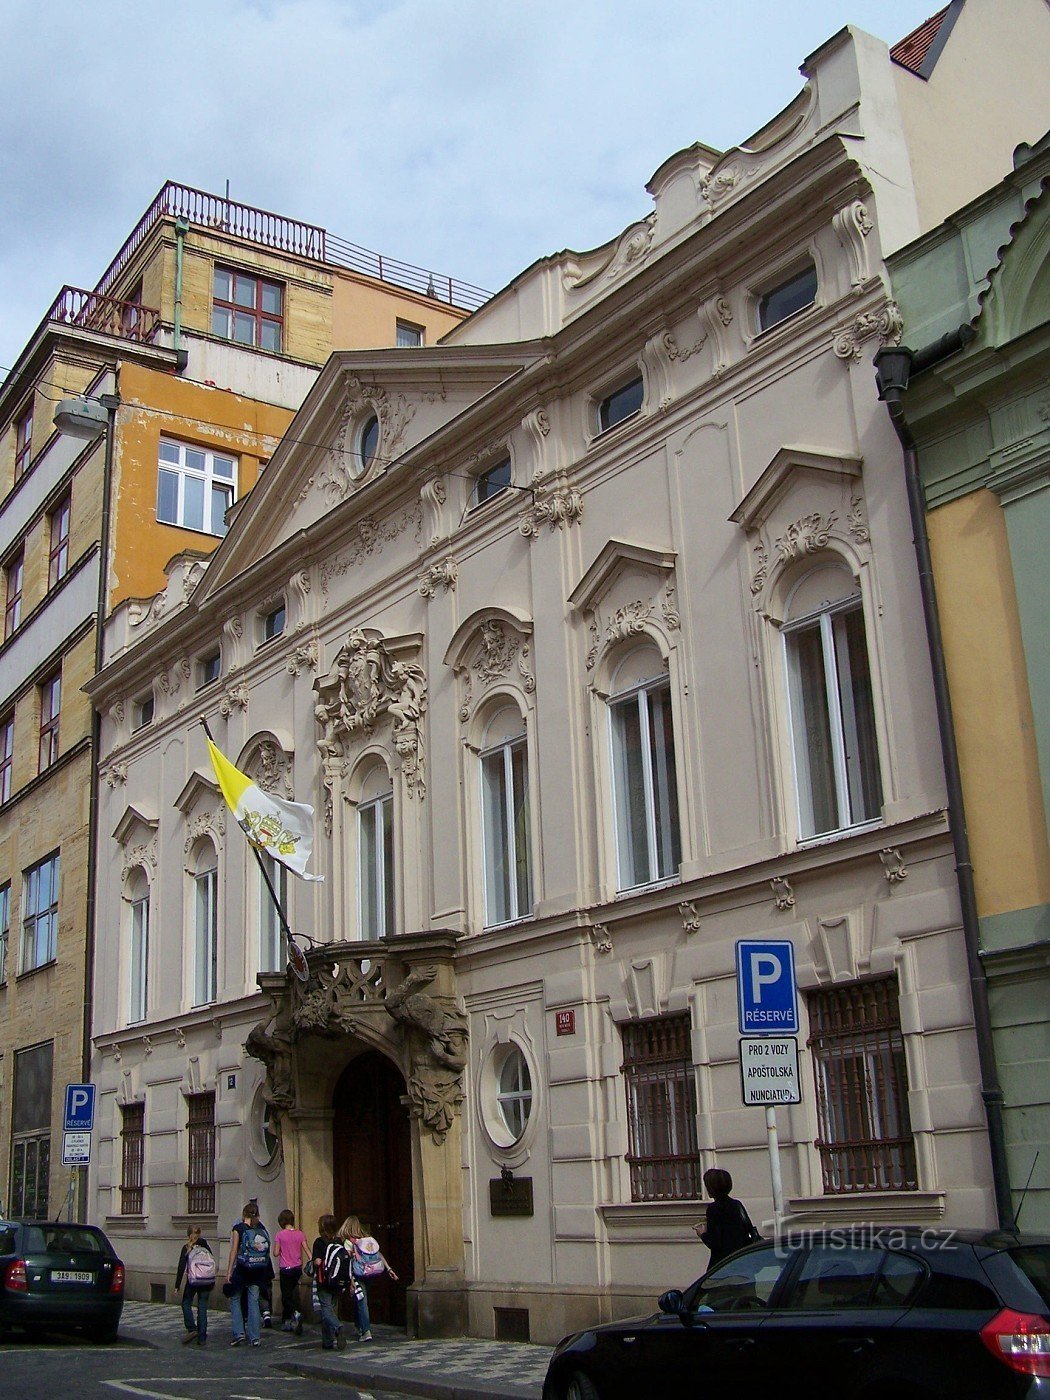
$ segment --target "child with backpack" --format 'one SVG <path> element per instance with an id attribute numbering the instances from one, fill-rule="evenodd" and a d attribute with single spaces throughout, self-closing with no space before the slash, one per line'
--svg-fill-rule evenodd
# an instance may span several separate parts
<path id="1" fill-rule="evenodd" d="M 270 1258 L 271 1241 L 260 1221 L 256 1201 L 249 1201 L 243 1208 L 241 1221 L 233 1227 L 227 1270 L 227 1287 L 229 1291 L 232 1333 L 231 1346 L 242 1345 L 246 1340 L 253 1346 L 259 1346 L 261 1329 L 260 1286 L 269 1280 L 272 1273 Z"/>
<path id="2" fill-rule="evenodd" d="M 207 1329 L 207 1310 L 210 1293 L 216 1282 L 216 1267 L 214 1257 L 207 1241 L 203 1239 L 200 1226 L 190 1226 L 187 1231 L 187 1238 L 180 1252 L 175 1283 L 176 1293 L 181 1288 L 185 1276 L 185 1288 L 182 1294 L 181 1304 L 187 1334 L 183 1339 L 184 1344 L 196 1343 L 200 1346 L 206 1345 Z M 196 1322 L 193 1313 L 193 1301 L 197 1304 Z"/>
<path id="3" fill-rule="evenodd" d="M 303 1260 L 310 1257 L 306 1238 L 303 1232 L 295 1227 L 294 1213 L 285 1208 L 278 1216 L 279 1229 L 274 1240 L 274 1253 L 278 1258 L 280 1288 L 282 1303 L 282 1331 L 293 1331 L 300 1336 L 303 1330 L 302 1317 L 298 1304 L 298 1286 L 301 1278 Z"/>
<path id="4" fill-rule="evenodd" d="M 369 1279 L 379 1277 L 385 1272 L 394 1282 L 399 1277 L 390 1266 L 381 1252 L 378 1242 L 373 1238 L 357 1216 L 349 1215 L 338 1230 L 338 1237 L 344 1244 L 350 1254 L 359 1341 L 372 1341 L 366 1284 Z"/>
<path id="5" fill-rule="evenodd" d="M 346 1337 L 337 1313 L 338 1298 L 352 1282 L 351 1257 L 344 1245 L 337 1239 L 337 1223 L 333 1215 L 325 1214 L 320 1217 L 318 1224 L 319 1233 L 313 1244 L 312 1260 L 321 1320 L 322 1349 L 345 1351 Z"/>

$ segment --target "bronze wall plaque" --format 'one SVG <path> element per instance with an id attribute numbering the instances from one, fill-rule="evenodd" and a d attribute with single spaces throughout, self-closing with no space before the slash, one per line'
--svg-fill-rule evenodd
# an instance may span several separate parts
<path id="1" fill-rule="evenodd" d="M 533 1198 L 533 1182 L 531 1177 L 516 1178 L 508 1175 L 498 1178 L 490 1179 L 490 1214 L 494 1217 L 530 1217 L 534 1215 Z"/>

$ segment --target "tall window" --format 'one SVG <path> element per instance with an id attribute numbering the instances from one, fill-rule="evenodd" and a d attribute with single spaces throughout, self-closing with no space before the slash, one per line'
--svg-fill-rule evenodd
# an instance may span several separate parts
<path id="1" fill-rule="evenodd" d="M 129 940 L 129 1023 L 143 1022 L 147 1017 L 148 1002 L 150 899 L 148 883 L 140 870 L 135 875 L 131 886 Z"/>
<path id="2" fill-rule="evenodd" d="M 38 765 L 38 771 L 43 772 L 57 760 L 59 752 L 59 730 L 61 699 L 61 673 L 57 672 L 38 686 L 40 710 Z"/>
<path id="3" fill-rule="evenodd" d="M 120 1196 L 120 1214 L 125 1215 L 142 1215 L 144 1207 L 144 1103 L 120 1104 L 122 1162 Z"/>
<path id="4" fill-rule="evenodd" d="M 201 1006 L 215 1001 L 218 977 L 217 877 L 216 857 L 213 848 L 206 847 L 200 858 L 198 872 L 194 878 L 194 911 L 195 925 L 194 948 L 194 1006 Z"/>
<path id="5" fill-rule="evenodd" d="M 15 435 L 14 482 L 16 482 L 23 476 L 30 464 L 32 456 L 33 416 L 33 405 L 31 400 L 29 405 L 16 422 Z"/>
<path id="6" fill-rule="evenodd" d="M 515 706 L 506 706 L 493 716 L 486 727 L 481 756 L 482 814 L 486 927 L 531 915 L 533 902 L 527 744 L 524 720 Z"/>
<path id="7" fill-rule="evenodd" d="M 258 876 L 260 920 L 259 972 L 284 971 L 285 963 L 281 923 L 271 895 L 261 872 L 257 872 Z M 288 868 L 274 859 L 268 852 L 260 851 L 260 858 L 266 870 L 271 885 L 277 894 L 283 908 L 287 911 L 288 883 Z"/>
<path id="8" fill-rule="evenodd" d="M 213 334 L 241 344 L 279 353 L 282 348 L 284 289 L 280 283 L 217 266 L 214 271 L 212 323 Z"/>
<path id="9" fill-rule="evenodd" d="M 801 835 L 815 836 L 877 819 L 881 813 L 882 790 L 869 662 L 860 594 L 849 570 L 837 565 L 825 565 L 806 574 L 791 593 L 784 627 Z"/>
<path id="10" fill-rule="evenodd" d="M 49 1193 L 53 1059 L 53 1042 L 49 1041 L 27 1049 L 16 1051 L 14 1059 L 14 1086 L 12 1116 L 12 1148 L 8 1208 L 8 1217 L 48 1217 Z"/>
<path id="11" fill-rule="evenodd" d="M 68 572 L 69 562 L 71 497 L 67 494 L 53 510 L 50 516 L 49 586 L 54 587 Z"/>
<path id="12" fill-rule="evenodd" d="M 55 852 L 26 870 L 23 874 L 21 971 L 25 973 L 53 961 L 56 957 L 59 895 L 59 853 Z"/>
<path id="13" fill-rule="evenodd" d="M 688 1013 L 626 1024 L 623 1028 L 624 1065 L 629 1139 L 627 1158 L 630 1170 L 632 1201 L 689 1200 L 700 1197 L 701 1168 L 697 1142 L 695 1081 L 690 1046 L 690 1026 Z"/>
<path id="14" fill-rule="evenodd" d="M 681 859 L 675 751 L 670 688 L 663 659 L 655 647 L 648 646 L 628 654 L 614 675 L 610 707 L 619 889 L 629 889 L 676 875 Z"/>
<path id="15" fill-rule="evenodd" d="M 357 808 L 360 915 L 361 938 L 371 940 L 385 937 L 393 931 L 394 915 L 393 798 L 391 780 L 386 768 L 378 765 L 368 773 Z"/>
<path id="16" fill-rule="evenodd" d="M 10 882 L 6 882 L 0 888 L 0 984 L 7 981 L 7 961 L 10 933 Z"/>
<path id="17" fill-rule="evenodd" d="M 8 561 L 4 568 L 5 598 L 4 640 L 8 639 L 15 631 L 21 622 L 24 575 L 24 547 L 19 549 Z"/>
<path id="18" fill-rule="evenodd" d="M 891 977 L 816 991 L 808 995 L 810 1027 L 808 1046 L 812 1049 L 818 1114 L 818 1149 L 821 1160 L 824 1191 L 829 1193 L 913 1189 L 917 1187 L 916 1159 L 908 1109 L 908 1082 L 899 1012 L 897 979 Z"/>
<path id="19" fill-rule="evenodd" d="M 0 720 L 0 804 L 10 799 L 12 788 L 14 721 L 14 714 L 10 712 Z"/>
<path id="20" fill-rule="evenodd" d="M 215 1130 L 215 1092 L 188 1095 L 188 1176 L 187 1181 L 188 1195 L 187 1210 L 190 1215 L 213 1215 L 216 1209 L 215 1166 L 216 1135 Z"/>
<path id="21" fill-rule="evenodd" d="M 225 514 L 236 498 L 236 458 L 168 439 L 162 439 L 159 448 L 157 518 L 160 522 L 222 537 L 226 532 Z"/>

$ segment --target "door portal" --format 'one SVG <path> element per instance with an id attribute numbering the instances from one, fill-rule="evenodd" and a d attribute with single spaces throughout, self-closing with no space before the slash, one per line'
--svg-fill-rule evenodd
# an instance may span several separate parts
<path id="1" fill-rule="evenodd" d="M 413 1209 L 410 1114 L 401 1098 L 407 1094 L 405 1082 L 397 1067 L 383 1055 L 370 1049 L 351 1061 L 337 1083 L 333 1098 L 333 1212 L 340 1225 L 348 1214 L 356 1214 L 375 1237 L 398 1279 L 395 1284 L 385 1274 L 367 1284 L 371 1320 L 404 1326 L 406 1319 L 406 1288 L 414 1279 Z M 343 1304 L 348 1318 L 352 1317 L 352 1300 L 347 1294 Z"/>

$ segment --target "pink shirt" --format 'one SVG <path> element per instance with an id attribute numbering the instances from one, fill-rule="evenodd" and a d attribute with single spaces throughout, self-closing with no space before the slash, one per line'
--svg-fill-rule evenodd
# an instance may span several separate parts
<path id="1" fill-rule="evenodd" d="M 304 1234 L 300 1229 L 286 1228 L 278 1231 L 275 1237 L 279 1252 L 279 1268 L 284 1269 L 291 1269 L 300 1267 L 302 1262 L 302 1250 L 307 1242 Z"/>

